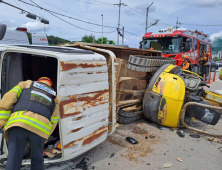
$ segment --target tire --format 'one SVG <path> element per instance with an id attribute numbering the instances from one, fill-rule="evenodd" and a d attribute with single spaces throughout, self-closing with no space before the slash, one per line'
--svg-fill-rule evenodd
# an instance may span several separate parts
<path id="1" fill-rule="evenodd" d="M 141 119 L 143 114 L 143 111 L 142 110 L 133 112 L 128 112 L 124 111 L 121 109 L 120 108 L 117 114 L 117 122 L 121 124 L 130 124 Z"/>
<path id="2" fill-rule="evenodd" d="M 215 72 L 216 71 L 216 67 L 214 66 L 211 67 L 211 72 Z"/>
<path id="3" fill-rule="evenodd" d="M 171 64 L 175 65 L 176 61 L 176 60 L 169 58 L 162 57 L 158 56 L 150 56 L 134 55 L 130 55 L 128 63 L 127 68 L 132 70 L 144 72 L 155 72 L 162 66 L 166 64 Z"/>

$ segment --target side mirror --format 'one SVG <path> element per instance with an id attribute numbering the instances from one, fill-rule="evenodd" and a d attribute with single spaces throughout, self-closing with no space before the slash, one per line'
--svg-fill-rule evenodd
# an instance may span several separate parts
<path id="1" fill-rule="evenodd" d="M 140 41 L 139 44 L 142 44 L 142 41 Z"/>
<path id="2" fill-rule="evenodd" d="M 185 48 L 183 46 L 181 49 L 181 52 L 185 53 L 183 52 L 185 52 Z"/>
<path id="3" fill-rule="evenodd" d="M 189 43 L 185 43 L 185 52 L 186 52 L 190 51 L 191 47 L 191 44 Z"/>
<path id="4" fill-rule="evenodd" d="M 191 43 L 192 42 L 192 38 L 187 38 L 186 43 Z"/>
<path id="5" fill-rule="evenodd" d="M 1 41 L 4 37 L 6 32 L 7 26 L 4 24 L 0 24 L 0 39 Z"/>

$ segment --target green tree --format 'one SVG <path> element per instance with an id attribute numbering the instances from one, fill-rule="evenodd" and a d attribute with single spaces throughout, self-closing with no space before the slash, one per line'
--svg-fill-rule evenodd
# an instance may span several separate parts
<path id="1" fill-rule="evenodd" d="M 94 35 L 91 34 L 91 35 L 88 36 L 88 35 L 83 36 L 81 41 L 84 42 L 89 43 L 93 43 Z"/>
<path id="2" fill-rule="evenodd" d="M 221 59 L 217 57 L 214 57 L 213 60 L 214 62 L 219 61 L 221 61 Z"/>
<path id="3" fill-rule="evenodd" d="M 53 36 L 49 36 L 47 37 L 48 39 L 49 45 L 57 45 L 61 44 L 70 43 L 71 41 L 63 39 L 58 37 Z"/>
<path id="4" fill-rule="evenodd" d="M 101 44 L 102 42 L 102 38 L 95 39 L 93 38 L 95 38 L 95 36 L 91 34 L 92 35 L 87 35 L 83 36 L 81 42 L 92 43 Z M 115 44 L 113 40 L 108 40 L 107 37 L 103 37 L 103 44 Z M 94 41 L 92 40 L 94 39 Z"/>
<path id="5" fill-rule="evenodd" d="M 107 44 L 108 40 L 106 37 L 103 37 L 103 44 Z M 98 40 L 98 44 L 102 44 L 102 38 L 98 38 L 97 42 Z"/>
<path id="6" fill-rule="evenodd" d="M 116 43 L 112 40 L 110 40 L 109 39 L 108 44 L 114 44 Z"/>

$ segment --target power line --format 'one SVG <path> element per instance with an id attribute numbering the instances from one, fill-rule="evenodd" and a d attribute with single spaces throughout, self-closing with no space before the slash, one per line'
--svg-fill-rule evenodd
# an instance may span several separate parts
<path id="1" fill-rule="evenodd" d="M 61 14 L 47 9 L 45 8 L 39 7 L 38 5 L 34 5 L 23 1 L 21 0 L 17 0 L 28 5 L 32 5 L 31 6 L 45 10 L 47 13 L 47 10 L 56 14 L 58 14 L 62 16 L 65 16 L 70 19 L 74 19 L 79 21 L 82 22 L 89 24 L 95 25 L 98 26 L 103 26 L 100 24 L 92 23 L 90 22 L 75 18 Z M 56 7 L 47 3 L 46 4 L 48 5 L 61 10 L 63 11 L 65 10 Z M 115 28 L 116 30 L 116 27 L 113 27 L 104 25 L 103 27 L 111 28 Z M 135 30 L 135 29 L 128 27 L 127 26 L 128 29 Z M 40 1 L 44 3 L 42 0 L 38 0 Z"/>
<path id="2" fill-rule="evenodd" d="M 47 4 L 47 5 L 55 8 L 65 12 L 71 14 L 75 16 L 80 17 L 84 19 L 91 21 L 90 22 L 93 20 L 85 18 L 81 16 L 79 16 L 66 10 L 59 8 L 44 1 L 40 0 L 38 1 L 41 1 L 43 3 Z M 93 22 L 97 22 L 99 21 L 95 21 Z"/>
<path id="3" fill-rule="evenodd" d="M 100 32 L 98 32 L 86 29 L 73 24 L 59 17 L 51 12 L 52 11 L 46 10 L 48 13 L 61 20 L 64 22 L 65 22 L 75 27 L 83 30 L 92 32 L 97 33 L 102 33 Z M 29 0 L 38 6 L 39 7 L 43 9 L 43 8 L 36 3 L 31 0 Z M 111 33 L 116 32 L 114 31 L 112 32 L 102 32 L 104 33 Z"/>
<path id="4" fill-rule="evenodd" d="M 23 12 L 29 13 L 26 15 L 30 15 L 33 16 L 31 18 L 33 19 L 34 19 L 33 17 L 36 17 L 35 18 L 36 20 L 37 16 L 39 19 L 45 19 L 41 17 L 31 13 L 32 12 L 30 12 L 19 7 L 13 5 L 9 3 L 5 2 L 2 0 L 0 0 L 0 3 L 2 3 L 10 6 L 17 9 L 22 11 Z M 29 17 L 30 19 L 30 17 L 28 16 L 26 17 Z M 19 6 L 19 5 L 18 4 L 18 6 Z"/>
<path id="5" fill-rule="evenodd" d="M 49 10 L 45 8 L 35 5 L 25 2 L 21 0 L 19 0 L 19 1 L 28 5 L 32 5 L 31 6 L 39 8 L 46 11 L 46 12 L 50 12 L 55 14 L 60 15 L 64 17 L 68 17 L 67 18 L 75 20 L 89 24 L 95 25 L 98 26 L 103 26 L 100 24 L 98 24 L 86 21 L 76 18 L 69 16 L 56 12 L 55 12 L 51 10 Z M 104 27 L 111 28 L 115 28 L 117 27 L 105 26 Z M 32 1 L 31 1 L 31 2 L 35 3 Z"/>
<path id="6" fill-rule="evenodd" d="M 133 33 L 129 32 L 125 30 L 126 33 L 130 34 L 135 36 L 142 37 L 142 36 L 137 35 Z"/>
<path id="7" fill-rule="evenodd" d="M 144 16 L 142 17 L 146 18 L 146 16 L 143 14 L 137 11 L 131 7 L 130 6 L 126 6 L 129 8 L 137 14 L 137 16 Z M 165 25 L 170 26 L 172 25 L 159 21 L 159 23 Z M 150 17 L 148 17 L 150 19 L 154 21 L 155 21 L 157 20 Z M 139 14 L 141 15 L 138 15 Z"/>

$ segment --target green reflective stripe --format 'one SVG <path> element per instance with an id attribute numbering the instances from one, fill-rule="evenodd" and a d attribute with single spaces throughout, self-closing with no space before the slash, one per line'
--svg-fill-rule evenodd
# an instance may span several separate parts
<path id="1" fill-rule="evenodd" d="M 221 70 L 219 74 L 222 75 L 222 71 Z"/>
<path id="2" fill-rule="evenodd" d="M 27 116 L 21 115 L 22 116 L 17 116 L 10 118 L 5 127 L 6 129 L 7 127 L 8 126 L 13 123 L 19 122 L 23 122 L 31 126 L 36 128 L 45 133 L 48 135 L 50 134 L 51 129 L 50 125 L 51 125 L 51 122 L 50 124 L 49 126 L 33 118 Z"/>
<path id="3" fill-rule="evenodd" d="M 57 123 L 59 118 L 60 117 L 51 117 L 51 122 L 53 123 Z"/>
<path id="4" fill-rule="evenodd" d="M 19 111 L 15 114 L 18 116 L 20 115 L 18 114 L 22 111 Z"/>
<path id="5" fill-rule="evenodd" d="M 52 123 L 57 123 L 59 121 L 57 120 L 51 120 Z"/>
<path id="6" fill-rule="evenodd" d="M 12 92 L 16 92 L 18 94 L 18 98 L 19 97 L 22 91 L 20 87 L 18 86 L 15 87 L 9 91 Z"/>
<path id="7" fill-rule="evenodd" d="M 0 119 L 9 119 L 9 118 L 11 115 L 11 111 L 0 111 Z"/>
<path id="8" fill-rule="evenodd" d="M 21 112 L 17 115 L 23 115 L 21 114 L 25 111 L 19 111 Z"/>
<path id="9" fill-rule="evenodd" d="M 11 114 L 11 111 L 0 111 L 0 113 Z"/>
<path id="10" fill-rule="evenodd" d="M 18 86 L 13 87 L 17 89 L 20 91 L 21 94 L 22 91 L 20 87 Z"/>
<path id="11" fill-rule="evenodd" d="M 31 96 L 34 96 L 44 100 L 50 104 L 50 101 L 45 98 L 35 94 L 31 94 Z"/>
<path id="12" fill-rule="evenodd" d="M 0 114 L 0 119 L 9 119 L 11 117 L 9 116 L 1 116 Z"/>

